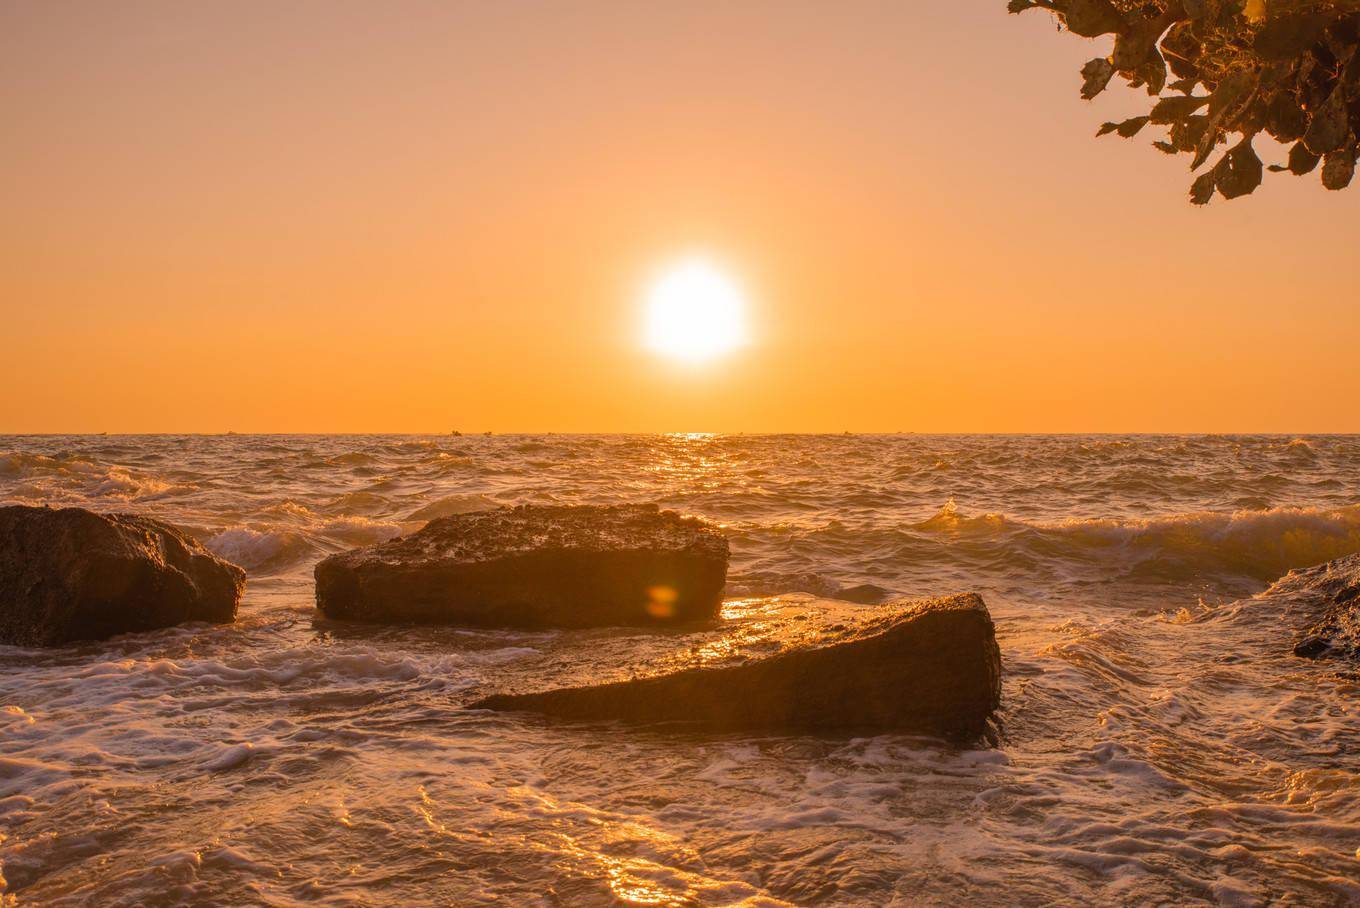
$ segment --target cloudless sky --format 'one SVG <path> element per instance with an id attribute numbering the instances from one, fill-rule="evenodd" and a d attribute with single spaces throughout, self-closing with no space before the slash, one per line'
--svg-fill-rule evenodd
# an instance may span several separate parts
<path id="1" fill-rule="evenodd" d="M 1186 204 L 1187 166 L 1136 141 L 1092 137 L 1100 121 L 1140 111 L 1146 99 L 1118 85 L 1094 104 L 1078 99 L 1079 65 L 1107 48 L 1057 31 L 1045 13 L 1007 16 L 1004 2 L 817 1 L 227 0 L 223 2 L 0 0 L 0 432 L 195 431 L 1360 431 L 1360 257 L 1355 252 L 1360 189 L 1327 194 L 1312 177 L 1269 176 L 1255 196 L 1198 210 Z M 648 279 L 668 262 L 700 253 L 727 270 L 750 297 L 750 347 L 700 366 L 666 360 L 643 348 L 640 304 Z"/>

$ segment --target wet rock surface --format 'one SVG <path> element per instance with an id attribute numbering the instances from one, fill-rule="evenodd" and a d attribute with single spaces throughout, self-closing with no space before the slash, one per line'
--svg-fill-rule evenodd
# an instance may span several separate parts
<path id="1" fill-rule="evenodd" d="M 1317 658 L 1333 656 L 1360 660 L 1360 582 L 1351 582 L 1334 591 L 1328 591 L 1330 600 L 1319 617 L 1304 628 L 1297 638 L 1294 647 L 1295 655 L 1308 658 Z"/>
<path id="2" fill-rule="evenodd" d="M 872 607 L 802 596 L 727 601 L 719 625 L 694 632 L 590 638 L 572 649 L 553 648 L 554 655 L 535 671 L 502 680 L 500 692 L 471 700 L 471 708 L 508 711 L 532 711 L 566 719 L 688 724 L 714 730 L 778 730 L 811 732 L 900 731 L 969 739 L 981 736 L 1000 700 L 1000 658 L 992 621 L 981 596 L 966 594 L 939 599 L 901 600 Z M 544 678 L 556 686 L 543 691 Z"/>
<path id="3" fill-rule="evenodd" d="M 325 558 L 315 569 L 317 606 L 327 618 L 384 623 L 449 624 L 476 627 L 584 627 L 670 624 L 711 620 L 719 613 L 728 560 L 727 538 L 712 524 L 649 505 L 556 507 L 526 506 L 456 515 L 434 520 L 412 535 Z"/>
<path id="4" fill-rule="evenodd" d="M 127 514 L 99 514 L 79 508 L 53 509 L 11 505 L 0 509 L 0 643 L 28 646 L 49 646 L 171 626 L 189 621 L 232 622 L 246 581 L 243 570 L 214 556 L 193 539 L 169 525 L 150 518 Z"/>

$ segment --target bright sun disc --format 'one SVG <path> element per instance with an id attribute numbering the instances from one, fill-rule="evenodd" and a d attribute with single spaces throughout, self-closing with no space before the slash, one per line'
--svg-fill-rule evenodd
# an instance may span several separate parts
<path id="1" fill-rule="evenodd" d="M 648 292 L 646 301 L 645 338 L 647 346 L 658 353 L 689 360 L 701 360 L 732 351 L 745 343 L 744 300 L 739 289 L 726 275 L 705 262 L 691 261 L 666 270 Z"/>

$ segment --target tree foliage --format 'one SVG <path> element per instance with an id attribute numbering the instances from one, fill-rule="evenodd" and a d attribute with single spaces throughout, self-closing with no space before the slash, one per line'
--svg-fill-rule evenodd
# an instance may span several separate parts
<path id="1" fill-rule="evenodd" d="M 1111 56 L 1091 60 L 1082 67 L 1082 97 L 1089 99 L 1104 91 L 1115 75 L 1156 98 L 1147 114 L 1116 123 L 1105 123 L 1096 134 L 1134 137 L 1148 125 L 1165 128 L 1165 135 L 1152 144 L 1164 153 L 1190 155 L 1192 171 L 1202 171 L 1189 188 L 1192 203 L 1207 204 L 1216 192 L 1227 200 L 1251 193 L 1261 184 L 1264 167 L 1252 143 L 1263 132 L 1290 146 L 1286 162 L 1267 169 L 1303 176 L 1321 167 L 1321 182 L 1330 191 L 1349 185 L 1357 166 L 1360 111 L 1360 0 L 1009 0 L 1013 14 L 1037 7 L 1052 12 L 1065 29 L 1082 37 L 1115 36 Z"/>

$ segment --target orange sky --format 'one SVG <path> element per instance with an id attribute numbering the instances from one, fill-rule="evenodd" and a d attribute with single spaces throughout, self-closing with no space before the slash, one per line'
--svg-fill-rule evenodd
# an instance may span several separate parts
<path id="1" fill-rule="evenodd" d="M 1125 89 L 1089 105 L 1077 98 L 1077 67 L 1101 47 L 1057 32 L 1044 15 L 1006 16 L 1003 2 L 518 2 L 75 2 L 0 0 L 0 353 L 0 432 L 195 431 L 1360 431 L 1360 259 L 1355 252 L 1360 190 L 1325 194 L 1312 178 L 1270 177 L 1254 197 L 1197 210 L 1185 203 L 1186 165 L 1135 141 L 1091 138 L 1099 122 L 1145 103 Z M 751 295 L 751 347 L 700 366 L 671 363 L 642 348 L 639 307 L 645 279 L 661 264 L 699 251 L 724 265 Z"/>

